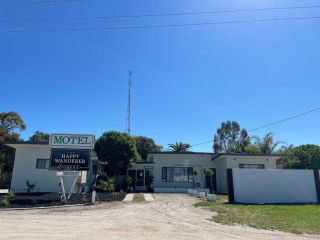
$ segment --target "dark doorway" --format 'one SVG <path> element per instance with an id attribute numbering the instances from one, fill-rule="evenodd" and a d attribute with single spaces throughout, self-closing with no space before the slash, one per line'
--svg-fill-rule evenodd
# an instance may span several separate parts
<path id="1" fill-rule="evenodd" d="M 214 173 L 212 177 L 208 176 L 206 176 L 206 188 L 211 189 L 209 190 L 215 192 L 217 189 L 216 172 L 216 169 L 215 168 L 211 168 L 211 169 L 213 172 Z"/>
<path id="2" fill-rule="evenodd" d="M 136 186 L 145 186 L 144 183 L 144 170 L 137 170 L 137 175 Z"/>

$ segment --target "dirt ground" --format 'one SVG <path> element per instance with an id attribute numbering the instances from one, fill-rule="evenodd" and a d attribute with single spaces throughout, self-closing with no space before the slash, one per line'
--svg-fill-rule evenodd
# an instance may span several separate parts
<path id="1" fill-rule="evenodd" d="M 213 213 L 201 208 L 195 208 L 192 204 L 197 201 L 195 198 L 181 194 L 154 194 L 156 201 L 152 202 L 121 202 L 105 203 L 94 206 L 81 207 L 77 206 L 68 208 L 27 210 L 0 211 L 0 239 L 28 239 L 33 240 L 80 239 L 84 239 L 88 240 L 93 239 L 125 239 L 132 240 L 155 239 L 171 240 L 180 239 L 258 239 L 264 240 L 281 239 L 320 239 L 320 236 L 296 235 L 278 232 L 262 230 L 247 227 L 237 226 L 229 226 L 221 225 L 209 220 L 212 217 Z"/>

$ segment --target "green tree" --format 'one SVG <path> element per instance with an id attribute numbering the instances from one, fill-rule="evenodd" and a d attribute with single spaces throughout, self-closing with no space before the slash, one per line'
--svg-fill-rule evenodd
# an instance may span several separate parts
<path id="1" fill-rule="evenodd" d="M 218 128 L 215 135 L 214 136 L 214 142 L 213 149 L 215 153 L 240 153 L 245 152 L 245 148 L 249 145 L 250 141 L 250 138 L 246 130 L 247 129 L 241 129 L 239 124 L 235 121 L 229 121 L 225 122 L 222 122 L 220 128 Z"/>
<path id="2" fill-rule="evenodd" d="M 137 150 L 143 160 L 147 160 L 147 155 L 152 152 L 160 152 L 162 148 L 161 146 L 155 144 L 154 140 L 151 138 L 150 138 L 143 136 L 135 136 L 134 138 L 136 142 L 136 144 Z"/>
<path id="3" fill-rule="evenodd" d="M 94 149 L 97 154 L 98 158 L 108 164 L 106 166 L 105 172 L 108 176 L 123 175 L 127 174 L 127 170 L 133 163 L 141 160 L 141 156 L 137 153 L 136 143 L 135 139 L 127 134 L 115 131 L 106 132 L 96 141 Z"/>
<path id="4" fill-rule="evenodd" d="M 29 141 L 40 142 L 48 142 L 50 137 L 50 134 L 48 133 L 42 132 L 38 130 L 33 134 L 33 135 L 29 137 Z"/>
<path id="5" fill-rule="evenodd" d="M 26 126 L 23 121 L 20 115 L 16 112 L 0 112 L 0 136 L 3 136 L 8 135 L 22 131 L 26 129 Z"/>
<path id="6" fill-rule="evenodd" d="M 253 143 L 249 145 L 246 147 L 246 151 L 247 153 L 262 154 L 273 154 L 278 152 L 286 143 L 283 141 L 275 141 L 271 132 L 269 132 L 262 138 L 255 136 L 252 137 Z"/>
<path id="7" fill-rule="evenodd" d="M 290 147 L 286 150 L 285 155 L 286 156 L 279 160 L 278 164 L 282 166 L 283 168 L 296 169 L 309 169 L 320 168 L 320 146 L 311 144 L 305 144 L 307 145 L 302 145 L 295 147 Z"/>
<path id="8" fill-rule="evenodd" d="M 5 141 L 16 141 L 20 140 L 19 133 L 27 128 L 23 121 L 21 117 L 18 113 L 14 112 L 0 112 L 0 184 L 0 188 L 5 188 L 9 187 L 13 166 L 14 160 L 15 150 L 9 147 L 4 145 Z"/>
<path id="9" fill-rule="evenodd" d="M 185 152 L 189 151 L 192 146 L 190 144 L 179 142 L 177 142 L 173 144 L 168 144 L 168 146 L 172 152 Z"/>

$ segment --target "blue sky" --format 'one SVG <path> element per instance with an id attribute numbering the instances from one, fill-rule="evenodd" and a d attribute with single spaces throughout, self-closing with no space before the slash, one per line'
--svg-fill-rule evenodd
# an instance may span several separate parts
<path id="1" fill-rule="evenodd" d="M 320 84 L 320 20 L 307 20 L 175 28 L 128 30 L 65 32 L 40 32 L 0 34 L 0 111 L 18 111 L 28 127 L 21 135 L 26 139 L 35 131 L 78 133 L 93 133 L 99 136 L 102 132 L 110 130 L 124 130 L 127 104 L 127 73 L 130 68 L 134 71 L 132 91 L 132 134 L 150 136 L 166 148 L 167 144 L 179 141 L 194 144 L 210 140 L 222 121 L 235 119 L 245 128 L 250 129 L 306 111 L 320 106 L 319 94 Z M 81 2 L 0 6 L 1 20 L 25 18 L 127 15 L 180 12 L 229 10 L 236 9 L 317 5 L 320 1 L 282 0 L 258 1 L 254 0 L 232 1 L 145 0 L 125 1 L 86 0 Z M 129 19 L 19 23 L 0 23 L 0 30 L 49 28 L 131 26 L 209 22 L 288 17 L 320 16 L 320 8 L 305 10 L 293 10 L 189 16 Z M 296 145 L 306 143 L 320 144 L 320 111 L 309 115 L 251 133 L 260 136 L 270 131 L 275 134 L 275 138 Z M 193 151 L 212 151 L 212 144 L 196 146 Z M 1 4 L 12 2 L 2 0 Z"/>

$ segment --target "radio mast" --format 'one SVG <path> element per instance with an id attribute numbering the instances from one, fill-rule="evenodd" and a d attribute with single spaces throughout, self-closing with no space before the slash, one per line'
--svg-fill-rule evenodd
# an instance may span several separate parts
<path id="1" fill-rule="evenodd" d="M 129 79 L 128 80 L 128 102 L 127 111 L 126 128 L 126 132 L 130 137 L 131 133 L 131 86 L 132 82 L 131 80 L 133 72 L 130 69 L 128 72 Z"/>

